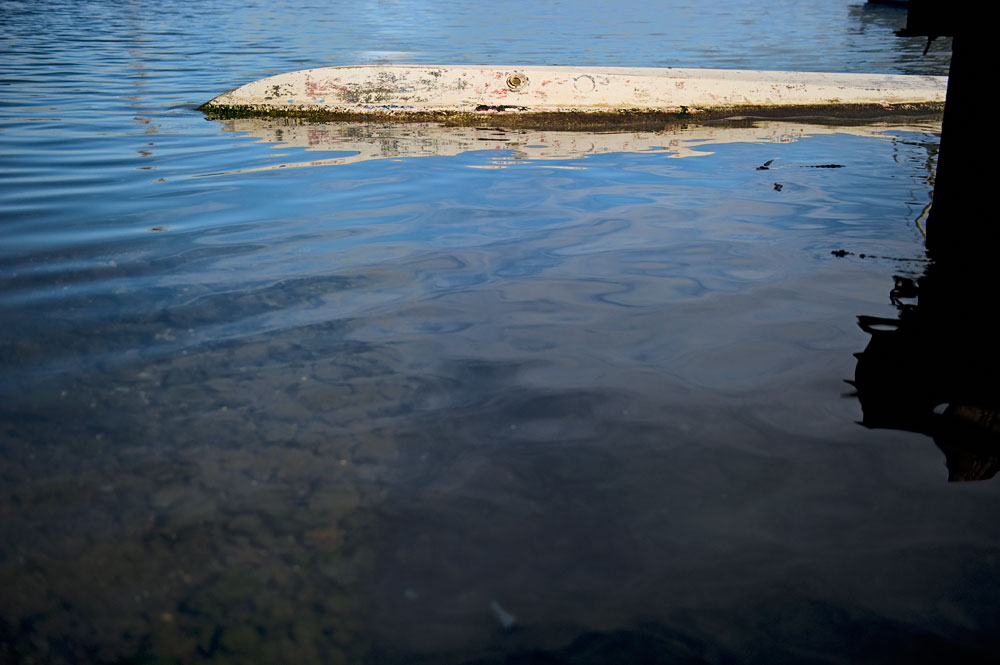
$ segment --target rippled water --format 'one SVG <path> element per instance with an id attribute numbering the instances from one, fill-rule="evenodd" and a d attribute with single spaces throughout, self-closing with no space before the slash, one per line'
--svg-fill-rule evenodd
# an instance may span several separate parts
<path id="1" fill-rule="evenodd" d="M 478 3 L 308 3 L 0 2 L 0 457 L 0 663 L 193 663 L 816 662 L 987 661 L 1000 649 L 998 483 L 947 484 L 943 456 L 923 434 L 861 428 L 861 408 L 846 384 L 868 339 L 855 316 L 893 316 L 893 275 L 918 276 L 925 265 L 919 220 L 928 200 L 940 126 L 934 118 L 863 128 L 778 124 L 591 136 L 424 128 L 355 128 L 208 122 L 194 107 L 228 88 L 265 75 L 312 66 L 374 62 L 686 66 L 944 74 L 949 45 L 896 38 L 902 12 L 856 2 Z"/>

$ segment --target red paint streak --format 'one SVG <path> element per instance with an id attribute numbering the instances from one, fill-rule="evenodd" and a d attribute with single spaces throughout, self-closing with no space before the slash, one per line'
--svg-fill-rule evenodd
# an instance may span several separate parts
<path id="1" fill-rule="evenodd" d="M 329 132 L 324 129 L 318 129 L 310 128 L 308 132 L 308 142 L 310 146 L 323 145 L 327 144 L 329 141 Z"/>
<path id="2" fill-rule="evenodd" d="M 329 80 L 323 84 L 316 83 L 315 81 L 310 80 L 306 80 L 305 84 L 307 96 L 312 97 L 325 95 L 325 94 L 335 90 L 347 90 L 346 86 L 338 85 Z"/>

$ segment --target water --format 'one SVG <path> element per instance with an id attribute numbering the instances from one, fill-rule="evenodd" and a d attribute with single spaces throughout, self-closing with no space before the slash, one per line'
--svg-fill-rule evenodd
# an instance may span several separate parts
<path id="1" fill-rule="evenodd" d="M 856 2 L 586 3 L 189 3 L 152 1 L 0 3 L 0 198 L 0 662 L 36 663 L 897 662 L 990 660 L 1000 649 L 998 483 L 948 483 L 943 455 L 924 434 L 860 427 L 861 407 L 846 384 L 869 337 L 855 324 L 857 315 L 893 317 L 893 276 L 917 277 L 925 265 L 919 218 L 928 201 L 939 130 L 934 119 L 873 128 L 785 125 L 591 136 L 387 128 L 364 129 L 208 122 L 194 107 L 223 91 L 262 76 L 311 66 L 380 62 L 720 67 L 944 74 L 949 45 L 896 38 L 902 13 Z"/>

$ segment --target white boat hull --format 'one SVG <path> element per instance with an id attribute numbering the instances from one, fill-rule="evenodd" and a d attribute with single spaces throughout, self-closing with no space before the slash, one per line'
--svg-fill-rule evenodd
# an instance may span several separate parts
<path id="1" fill-rule="evenodd" d="M 793 110 L 799 115 L 819 111 L 832 114 L 853 109 L 882 110 L 933 110 L 944 106 L 947 77 L 890 75 L 656 68 L 524 67 L 497 68 L 481 66 L 379 65 L 309 69 L 273 76 L 249 83 L 219 96 L 202 106 L 203 110 L 230 115 L 289 115 L 326 117 L 391 116 L 397 119 L 424 119 L 430 116 L 541 115 L 632 114 L 733 115 L 742 111 Z"/>

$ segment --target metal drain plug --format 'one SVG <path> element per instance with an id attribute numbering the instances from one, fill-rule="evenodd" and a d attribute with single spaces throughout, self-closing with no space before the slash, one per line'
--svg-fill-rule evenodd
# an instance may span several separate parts
<path id="1" fill-rule="evenodd" d="M 515 72 L 508 75 L 506 79 L 506 84 L 511 91 L 517 91 L 525 87 L 528 83 L 527 77 L 522 73 Z"/>

